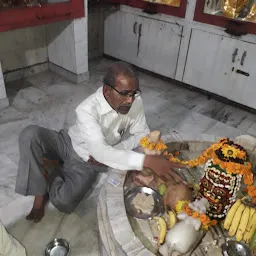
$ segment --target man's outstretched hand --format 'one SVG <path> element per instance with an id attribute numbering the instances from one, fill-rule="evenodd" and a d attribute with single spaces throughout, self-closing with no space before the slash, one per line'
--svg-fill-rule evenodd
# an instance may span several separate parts
<path id="1" fill-rule="evenodd" d="M 188 167 L 180 163 L 172 162 L 163 156 L 150 155 L 146 155 L 144 162 L 144 167 L 147 168 L 151 169 L 156 175 L 169 181 L 175 183 L 179 183 L 183 182 L 185 183 L 184 179 L 174 172 L 172 168 L 186 168 Z"/>

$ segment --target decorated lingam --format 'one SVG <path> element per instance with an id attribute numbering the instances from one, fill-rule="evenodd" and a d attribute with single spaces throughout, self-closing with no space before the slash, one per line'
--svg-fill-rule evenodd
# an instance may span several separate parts
<path id="1" fill-rule="evenodd" d="M 171 178 L 168 180 L 162 179 L 147 169 L 141 172 L 135 171 L 129 174 L 127 181 L 127 186 L 146 186 L 158 191 L 162 197 L 166 211 L 160 215 L 149 220 L 147 224 L 149 228 L 143 236 L 147 236 L 152 246 L 150 250 L 154 253 L 158 252 L 161 255 L 187 255 L 197 246 L 202 249 L 202 244 L 206 245 L 212 238 L 210 233 L 206 234 L 208 229 L 213 225 L 217 225 L 216 230 L 223 228 L 227 230 L 227 234 L 234 240 L 241 241 L 248 244 L 253 240 L 253 235 L 256 230 L 256 209 L 255 205 L 256 201 L 256 189 L 253 183 L 252 165 L 249 160 L 249 156 L 244 148 L 250 149 L 250 160 L 254 158 L 256 138 L 254 144 L 249 140 L 236 139 L 236 143 L 226 138 L 220 140 L 210 146 L 194 159 L 189 160 L 183 157 L 189 157 L 207 145 L 209 145 L 209 142 L 188 142 L 174 143 L 170 142 L 167 147 L 161 139 L 161 134 L 158 130 L 153 132 L 140 140 L 140 142 L 145 154 L 155 154 L 162 155 L 171 161 L 182 163 L 187 166 L 187 169 L 173 169 L 177 174 L 182 173 L 182 177 L 186 178 L 188 183 L 178 182 Z M 211 246 L 210 250 L 215 252 L 217 247 Z M 176 150 L 181 148 L 181 152 Z"/>
<path id="2" fill-rule="evenodd" d="M 205 198 L 209 201 L 210 205 L 208 212 L 210 217 L 217 218 L 221 218 L 225 217 L 229 209 L 236 200 L 237 193 L 240 189 L 242 178 L 247 187 L 248 194 L 254 202 L 255 201 L 256 195 L 256 190 L 253 184 L 253 174 L 251 170 L 252 166 L 248 159 L 247 151 L 241 146 L 226 138 L 224 138 L 207 149 L 198 158 L 188 161 L 182 161 L 172 156 L 169 158 L 173 161 L 181 162 L 190 166 L 191 167 L 195 167 L 199 165 L 205 164 L 205 171 L 204 175 L 200 181 L 197 198 Z"/>
<path id="3" fill-rule="evenodd" d="M 241 183 L 242 175 L 238 174 L 231 174 L 227 173 L 217 165 L 214 165 L 210 159 L 205 165 L 205 174 L 200 181 L 200 188 L 198 194 L 198 198 L 204 198 L 208 199 L 210 203 L 209 212 L 209 216 L 216 218 L 223 218 L 232 205 L 236 199 L 236 195 L 240 188 Z"/>

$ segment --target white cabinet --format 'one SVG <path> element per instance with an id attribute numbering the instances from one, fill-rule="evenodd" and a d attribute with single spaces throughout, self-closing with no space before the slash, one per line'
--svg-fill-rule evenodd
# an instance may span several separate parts
<path id="1" fill-rule="evenodd" d="M 179 25 L 147 18 L 129 13 L 119 11 L 108 17 L 105 22 L 104 53 L 114 57 L 131 63 L 142 68 L 171 78 L 175 77 L 177 63 L 182 32 L 182 26 Z"/>
<path id="2" fill-rule="evenodd" d="M 183 82 L 205 90 L 214 93 L 218 94 L 225 97 L 228 97 L 230 84 L 234 82 L 235 76 L 234 72 L 231 71 L 235 65 L 235 57 L 237 46 L 235 40 L 229 38 L 206 32 L 198 30 L 193 30 L 192 32 L 188 54 L 183 78 Z"/>
<path id="3" fill-rule="evenodd" d="M 175 76 L 177 64 L 182 33 L 182 26 L 165 22 L 155 20 L 146 18 L 140 18 L 141 34 L 140 42 L 136 64 L 141 67 L 154 72 L 161 75 L 168 77 L 174 78 Z"/>
<path id="4" fill-rule="evenodd" d="M 235 71 L 236 75 L 236 79 L 234 84 L 230 86 L 231 91 L 230 92 L 230 98 L 235 101 L 250 107 L 256 109 L 256 69 L 255 65 L 256 59 L 256 45 L 249 43 L 240 41 L 238 45 L 238 52 L 237 65 Z"/>
<path id="5" fill-rule="evenodd" d="M 124 13 L 119 11 L 109 16 L 108 17 L 105 22 L 104 37 L 104 53 L 108 55 L 122 60 L 128 62 L 133 63 L 136 58 L 137 38 L 136 32 L 137 26 L 137 21 L 136 23 L 137 18 L 135 15 L 128 13 Z"/>
<path id="6" fill-rule="evenodd" d="M 250 107 L 256 108 L 256 102 L 253 95 L 256 95 L 256 83 L 254 82 L 256 78 L 256 71 L 253 64 L 256 60 L 256 45 L 219 35 L 195 29 L 192 32 L 186 64 L 183 78 L 183 82 L 227 98 Z"/>

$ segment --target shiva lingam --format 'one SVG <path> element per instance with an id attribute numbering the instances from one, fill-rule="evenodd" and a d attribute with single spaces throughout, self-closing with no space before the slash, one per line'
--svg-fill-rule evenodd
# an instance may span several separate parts
<path id="1" fill-rule="evenodd" d="M 170 160 L 180 162 L 189 165 L 190 167 L 194 167 L 205 164 L 204 175 L 200 180 L 199 189 L 197 196 L 199 198 L 206 198 L 209 202 L 210 205 L 208 211 L 209 216 L 218 219 L 224 218 L 231 207 L 236 200 L 237 193 L 240 189 L 242 178 L 243 178 L 244 183 L 247 187 L 248 194 L 253 202 L 256 202 L 256 189 L 253 183 L 253 174 L 251 170 L 252 166 L 248 159 L 247 151 L 241 146 L 226 138 L 224 138 L 207 149 L 198 158 L 188 161 L 182 161 L 172 156 L 171 155 Z"/>
<path id="2" fill-rule="evenodd" d="M 247 191 L 252 203 L 256 203 L 256 188 L 253 184 L 253 180 L 252 165 L 249 161 L 246 150 L 241 146 L 226 138 L 224 138 L 215 143 L 208 148 L 197 158 L 187 161 L 179 159 L 166 151 L 167 147 L 161 142 L 161 154 L 167 156 L 171 161 L 181 163 L 192 168 L 200 165 L 204 165 L 204 173 L 199 183 L 198 190 L 194 191 L 194 197 L 185 184 L 174 184 L 170 181 L 166 183 L 167 188 L 163 196 L 167 212 L 174 212 L 178 213 L 177 217 L 178 221 L 173 222 L 174 224 L 166 234 L 166 229 L 160 228 L 159 252 L 164 256 L 169 255 L 174 251 L 181 253 L 187 253 L 200 241 L 208 228 L 213 225 L 217 225 L 217 220 L 224 218 L 229 210 L 237 199 L 237 195 L 242 183 L 242 177 L 244 185 L 247 185 Z M 143 148 L 152 150 L 156 149 L 150 143 L 147 136 L 140 141 Z M 178 207 L 181 202 L 184 206 L 180 214 Z M 163 234 L 166 235 L 164 245 L 160 241 L 164 241 Z M 155 180 L 159 181 L 159 177 Z M 160 132 L 158 138 L 160 139 Z M 146 149 L 144 152 L 148 152 Z"/>
<path id="3" fill-rule="evenodd" d="M 240 189 L 241 182 L 242 176 L 241 174 L 228 174 L 225 170 L 221 169 L 219 165 L 214 165 L 211 159 L 205 165 L 205 174 L 200 181 L 200 186 L 198 194 L 198 198 L 204 198 L 208 199 L 210 203 L 209 212 L 209 216 L 216 218 L 223 218 L 232 205 L 236 200 L 237 193 Z"/>

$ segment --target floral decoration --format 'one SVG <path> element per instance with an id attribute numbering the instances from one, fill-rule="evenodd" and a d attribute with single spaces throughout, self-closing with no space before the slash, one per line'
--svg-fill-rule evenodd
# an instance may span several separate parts
<path id="1" fill-rule="evenodd" d="M 253 184 L 253 174 L 251 170 L 253 165 L 249 162 L 247 153 L 243 147 L 235 143 L 227 138 L 224 138 L 218 141 L 220 142 L 214 144 L 208 148 L 198 157 L 194 159 L 187 161 L 180 160 L 172 155 L 170 155 L 170 161 L 177 162 L 187 165 L 191 167 L 195 167 L 201 165 L 205 163 L 211 158 L 214 165 L 218 165 L 228 173 L 231 174 L 240 174 L 243 176 L 244 182 L 247 186 L 249 196 L 253 198 L 253 201 L 255 201 L 256 193 L 256 188 Z"/>
<path id="2" fill-rule="evenodd" d="M 213 226 L 217 224 L 217 221 L 215 220 L 211 220 L 206 214 L 198 212 L 199 211 L 194 211 L 193 209 L 189 207 L 189 201 L 178 201 L 177 206 L 176 204 L 176 209 L 177 213 L 185 212 L 188 216 L 194 217 L 192 218 L 197 219 L 201 222 L 202 228 L 202 229 L 207 230 L 208 230 L 210 226 Z"/>
<path id="3" fill-rule="evenodd" d="M 146 148 L 150 150 L 163 151 L 168 148 L 167 147 L 163 142 L 164 141 L 160 140 L 156 143 L 151 142 L 149 141 L 147 136 L 143 138 L 140 141 L 141 146 L 144 148 Z"/>

